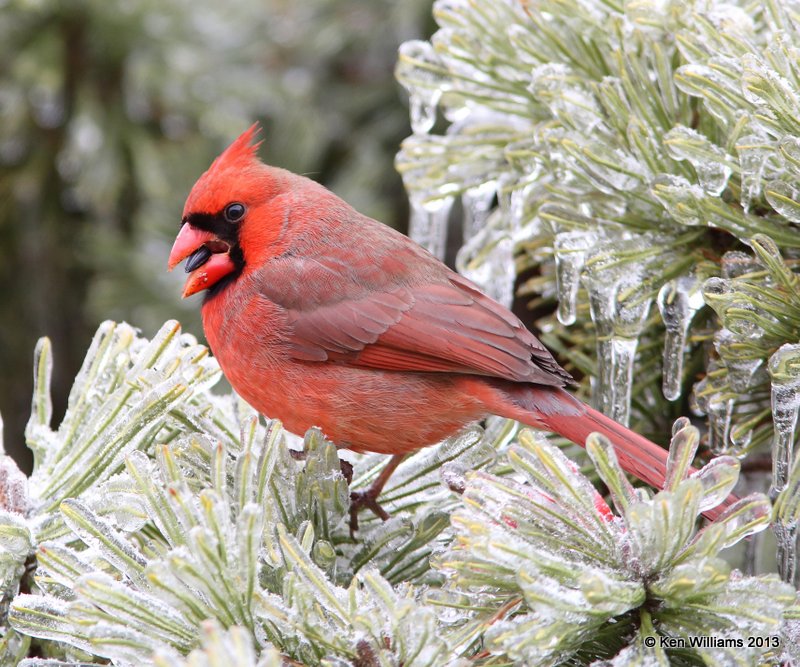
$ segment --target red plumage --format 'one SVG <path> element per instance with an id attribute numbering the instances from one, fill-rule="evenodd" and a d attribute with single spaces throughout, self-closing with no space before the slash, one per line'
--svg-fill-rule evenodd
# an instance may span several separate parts
<path id="1" fill-rule="evenodd" d="M 359 213 L 314 181 L 262 164 L 256 156 L 255 125 L 234 142 L 197 181 L 186 203 L 181 231 L 170 256 L 170 268 L 188 257 L 192 267 L 183 295 L 208 290 L 202 309 L 204 329 L 209 343 L 229 381 L 239 394 L 263 414 L 281 419 L 289 430 L 300 433 L 317 425 L 338 445 L 356 450 L 400 455 L 437 442 L 469 423 L 495 413 L 559 433 L 582 445 L 590 432 L 601 432 L 613 442 L 623 468 L 657 488 L 664 482 L 666 451 L 578 401 L 563 388 L 572 380 L 537 338 L 510 312 L 403 235 Z M 706 513 L 716 517 L 723 507 Z"/>

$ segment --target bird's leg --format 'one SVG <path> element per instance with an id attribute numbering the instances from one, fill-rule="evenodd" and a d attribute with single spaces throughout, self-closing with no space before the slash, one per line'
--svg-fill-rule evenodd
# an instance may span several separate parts
<path id="1" fill-rule="evenodd" d="M 389 514 L 378 504 L 377 499 L 387 481 L 405 457 L 405 454 L 398 454 L 392 456 L 388 463 L 383 469 L 379 475 L 373 482 L 368 489 L 361 491 L 355 491 L 350 494 L 351 503 L 350 508 L 350 533 L 352 538 L 358 527 L 358 513 L 363 508 L 368 508 L 384 521 L 388 520 Z"/>

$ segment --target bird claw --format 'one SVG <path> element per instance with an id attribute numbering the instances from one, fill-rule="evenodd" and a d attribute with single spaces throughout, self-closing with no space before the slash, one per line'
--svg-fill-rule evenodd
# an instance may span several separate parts
<path id="1" fill-rule="evenodd" d="M 358 529 L 358 513 L 365 508 L 371 510 L 373 513 L 384 521 L 388 520 L 391 516 L 381 506 L 377 501 L 377 493 L 371 488 L 364 491 L 355 491 L 351 492 L 350 497 L 351 502 L 350 507 L 350 534 L 351 538 L 355 538 L 355 533 Z"/>
<path id="2" fill-rule="evenodd" d="M 395 454 L 381 471 L 377 478 L 373 481 L 369 488 L 363 491 L 353 491 L 350 495 L 351 502 L 350 509 L 350 536 L 354 539 L 354 534 L 358 527 L 358 512 L 365 507 L 369 509 L 384 521 L 389 520 L 389 514 L 378 504 L 377 499 L 389 478 L 405 457 L 405 454 Z"/>

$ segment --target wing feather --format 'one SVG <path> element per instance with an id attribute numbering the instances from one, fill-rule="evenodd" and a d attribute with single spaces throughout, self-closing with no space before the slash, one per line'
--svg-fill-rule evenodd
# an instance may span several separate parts
<path id="1" fill-rule="evenodd" d="M 337 363 L 368 368 L 402 371 L 470 373 L 561 387 L 573 381 L 541 343 L 509 310 L 485 295 L 471 281 L 455 273 L 401 234 L 352 211 L 339 220 L 326 220 L 324 244 L 316 231 L 306 239 L 307 245 L 296 239 L 297 248 L 259 267 L 253 278 L 260 295 L 278 306 L 285 323 L 280 335 L 288 342 L 288 354 L 300 361 Z"/>
<path id="2" fill-rule="evenodd" d="M 296 359 L 308 361 L 329 361 L 386 370 L 432 372 L 459 372 L 501 377 L 512 380 L 559 386 L 567 384 L 572 379 L 518 319 L 476 289 L 465 290 L 462 280 L 395 288 L 391 291 L 365 293 L 360 298 L 336 301 L 307 310 L 289 309 L 288 322 L 291 328 L 291 353 Z"/>

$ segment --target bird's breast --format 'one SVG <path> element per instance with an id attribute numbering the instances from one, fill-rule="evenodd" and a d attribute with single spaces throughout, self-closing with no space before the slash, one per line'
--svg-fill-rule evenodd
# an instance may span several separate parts
<path id="1" fill-rule="evenodd" d="M 239 394 L 251 393 L 247 386 L 253 384 L 263 385 L 261 379 L 287 363 L 287 351 L 288 327 L 285 311 L 279 306 L 257 292 L 251 292 L 234 283 L 231 287 L 220 292 L 204 304 L 202 310 L 203 328 L 208 342 L 224 373 Z"/>

